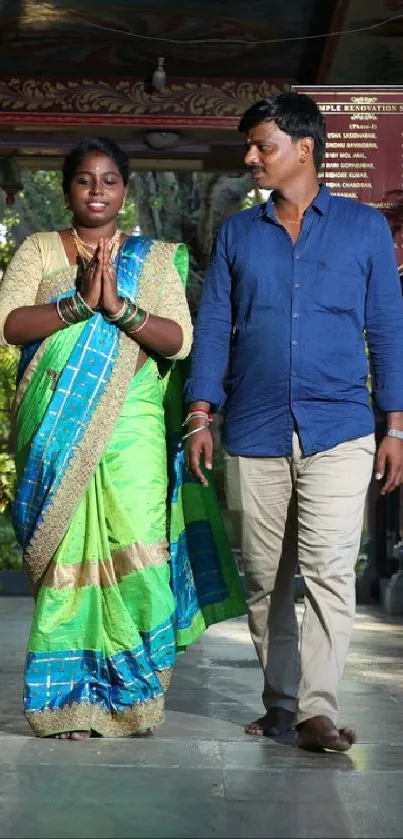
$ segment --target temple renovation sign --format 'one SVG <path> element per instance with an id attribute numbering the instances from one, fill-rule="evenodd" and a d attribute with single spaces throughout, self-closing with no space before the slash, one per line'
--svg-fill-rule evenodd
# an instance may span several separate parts
<path id="1" fill-rule="evenodd" d="M 403 270 L 403 87 L 309 87 L 295 86 L 293 90 L 310 95 L 318 104 L 326 118 L 327 134 L 325 162 L 320 175 L 333 194 L 353 198 L 377 208 L 383 212 L 388 219 L 394 239 L 397 263 L 401 274 Z"/>

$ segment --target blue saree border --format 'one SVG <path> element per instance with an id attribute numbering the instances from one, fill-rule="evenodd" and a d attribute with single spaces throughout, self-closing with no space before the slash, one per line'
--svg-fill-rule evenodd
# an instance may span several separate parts
<path id="1" fill-rule="evenodd" d="M 44 652 L 28 652 L 26 662 L 24 700 L 24 709 L 26 714 L 57 709 L 83 702 L 102 706 L 107 713 L 124 711 L 137 703 L 144 703 L 163 695 L 164 691 L 157 673 L 172 668 L 175 661 L 176 649 L 174 624 L 172 619 L 156 627 L 152 631 L 142 633 L 142 643 L 130 650 L 125 650 L 110 656 L 104 656 L 100 651 L 85 649 L 79 650 Z"/>

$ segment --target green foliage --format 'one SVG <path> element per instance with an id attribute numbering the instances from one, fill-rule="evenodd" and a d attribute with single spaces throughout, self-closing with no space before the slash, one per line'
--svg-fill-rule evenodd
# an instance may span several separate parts
<path id="1" fill-rule="evenodd" d="M 14 496 L 15 480 L 15 468 L 13 458 L 9 452 L 10 438 L 10 419 L 15 390 L 15 385 L 18 362 L 18 351 L 13 348 L 6 348 L 0 347 L 0 354 L 0 570 L 13 570 L 21 567 L 22 559 L 20 549 L 16 541 L 10 518 L 10 505 Z"/>
<path id="2" fill-rule="evenodd" d="M 118 229 L 129 235 L 138 224 L 139 224 L 138 211 L 135 199 L 130 193 L 128 193 L 124 207 L 120 213 L 118 219 Z"/>
<path id="3" fill-rule="evenodd" d="M 0 570 L 20 570 L 22 566 L 22 557 L 21 550 L 16 541 L 10 518 L 9 511 L 0 513 Z"/>
<path id="4" fill-rule="evenodd" d="M 66 211 L 61 184 L 61 172 L 55 171 L 37 171 L 33 172 L 25 172 L 22 177 L 23 187 L 23 192 L 19 193 L 14 204 L 9 207 L 4 204 L 0 209 L 0 219 L 4 232 L 3 241 L 0 241 L 0 269 L 4 270 L 17 247 L 27 235 L 40 230 L 54 230 L 68 225 L 69 217 Z"/>
<path id="5" fill-rule="evenodd" d="M 257 187 L 254 188 L 246 195 L 241 204 L 241 209 L 247 209 L 258 204 L 264 203 L 265 198 Z"/>
<path id="6" fill-rule="evenodd" d="M 8 229 L 4 231 L 4 235 L 0 241 L 0 278 L 10 260 L 15 252 L 16 246 L 11 234 L 11 231 Z"/>
<path id="7" fill-rule="evenodd" d="M 13 497 L 15 478 L 14 462 L 9 452 L 10 436 L 11 431 L 10 424 L 11 411 L 15 392 L 15 385 L 18 362 L 18 351 L 13 348 L 6 348 L 0 347 L 0 354 L 0 513 L 4 511 L 9 505 Z"/>
<path id="8" fill-rule="evenodd" d="M 66 210 L 62 187 L 62 173 L 58 171 L 41 171 L 28 172 L 23 175 L 23 191 L 20 202 L 25 204 L 25 217 L 35 224 L 37 230 L 51 230 L 66 227 L 69 223 L 69 214 Z"/>
<path id="9" fill-rule="evenodd" d="M 0 452 L 7 450 L 7 445 L 10 427 L 10 414 L 14 398 L 17 372 L 19 357 L 19 351 L 13 347 L 0 347 Z"/>
<path id="10" fill-rule="evenodd" d="M 15 468 L 13 459 L 7 452 L 0 452 L 0 513 L 2 513 L 9 508 L 9 506 L 13 499 L 15 486 Z"/>

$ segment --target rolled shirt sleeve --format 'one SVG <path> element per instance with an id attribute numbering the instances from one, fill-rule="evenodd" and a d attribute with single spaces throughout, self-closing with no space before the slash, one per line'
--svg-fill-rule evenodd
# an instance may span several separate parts
<path id="1" fill-rule="evenodd" d="M 397 268 L 392 237 L 386 220 L 380 213 L 372 218 L 377 227 L 373 233 L 374 251 L 372 256 L 367 285 L 366 306 L 366 335 L 373 376 L 375 401 L 379 410 L 386 412 L 403 411 L 403 301 L 399 275 Z"/>
<path id="2" fill-rule="evenodd" d="M 228 256 L 227 227 L 224 222 L 218 233 L 213 248 L 209 267 L 205 278 L 202 296 L 198 312 L 193 347 L 191 355 L 191 366 L 190 375 L 185 385 L 185 397 L 188 402 L 204 401 L 211 404 L 214 409 L 219 408 L 225 400 L 223 382 L 228 363 L 232 323 L 231 300 L 231 275 Z"/>

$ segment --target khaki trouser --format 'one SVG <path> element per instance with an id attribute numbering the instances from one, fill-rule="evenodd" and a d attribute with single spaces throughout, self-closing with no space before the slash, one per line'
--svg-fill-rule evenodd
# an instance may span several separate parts
<path id="1" fill-rule="evenodd" d="M 293 456 L 253 458 L 225 454 L 227 508 L 239 517 L 241 528 L 241 542 L 248 599 L 250 632 L 264 673 L 263 701 L 266 709 L 275 706 L 296 711 L 296 724 L 317 715 L 326 715 L 336 724 L 338 713 L 337 691 L 348 650 L 355 612 L 355 565 L 359 549 L 367 488 L 372 474 L 375 446 L 374 434 L 346 442 L 332 449 L 309 456 L 303 456 L 297 434 L 293 434 Z M 293 581 L 298 560 L 306 586 L 304 619 L 302 624 L 300 653 L 298 661 L 298 632 L 293 599 Z"/>

